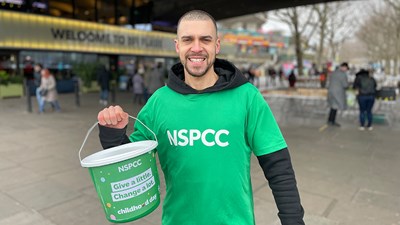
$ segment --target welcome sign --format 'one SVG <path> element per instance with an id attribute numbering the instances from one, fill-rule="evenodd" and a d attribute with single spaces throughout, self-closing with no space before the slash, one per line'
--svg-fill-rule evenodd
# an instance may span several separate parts
<path id="1" fill-rule="evenodd" d="M 22 13 L 3 11 L 0 10 L 0 48 L 13 49 L 28 49 L 66 51 L 117 54 L 130 54 L 160 56 L 176 56 L 173 40 L 176 36 L 173 34 L 161 32 L 150 31 L 142 31 L 115 26 L 60 18 Z"/>

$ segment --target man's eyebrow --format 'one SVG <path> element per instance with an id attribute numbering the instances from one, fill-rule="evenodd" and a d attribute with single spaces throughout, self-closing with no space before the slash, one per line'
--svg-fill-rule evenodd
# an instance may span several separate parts
<path id="1" fill-rule="evenodd" d="M 212 39 L 214 38 L 210 35 L 203 35 L 205 36 L 200 36 L 200 39 Z M 183 35 L 185 36 L 181 36 L 180 39 L 194 38 L 193 37 L 192 35 Z"/>

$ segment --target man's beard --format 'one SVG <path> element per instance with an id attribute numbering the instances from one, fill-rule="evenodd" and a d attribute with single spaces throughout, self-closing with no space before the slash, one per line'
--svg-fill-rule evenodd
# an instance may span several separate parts
<path id="1" fill-rule="evenodd" d="M 188 74 L 194 77 L 201 77 L 205 75 L 210 69 L 213 65 L 215 61 L 215 58 L 208 64 L 204 71 L 200 71 L 190 69 L 188 65 L 187 67 L 187 62 L 190 61 L 188 56 L 187 58 L 186 56 L 186 61 L 183 65 Z M 208 57 L 204 57 L 206 58 L 205 61 L 207 61 Z"/>

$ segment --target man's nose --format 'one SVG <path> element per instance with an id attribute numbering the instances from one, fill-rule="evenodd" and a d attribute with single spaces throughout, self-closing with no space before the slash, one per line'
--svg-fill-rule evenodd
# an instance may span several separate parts
<path id="1" fill-rule="evenodd" d="M 195 40 L 193 43 L 192 48 L 191 46 L 191 51 L 196 52 L 201 52 L 203 49 L 200 41 L 199 40 Z"/>

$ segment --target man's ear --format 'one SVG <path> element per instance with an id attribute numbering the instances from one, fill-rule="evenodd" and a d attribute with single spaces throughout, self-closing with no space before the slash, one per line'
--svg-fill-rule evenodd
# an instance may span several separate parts
<path id="1" fill-rule="evenodd" d="M 175 47 L 176 52 L 179 53 L 179 49 L 178 40 L 176 39 L 174 39 Z"/>
<path id="2" fill-rule="evenodd" d="M 216 42 L 216 53 L 217 55 L 220 51 L 220 39 L 218 38 Z"/>

